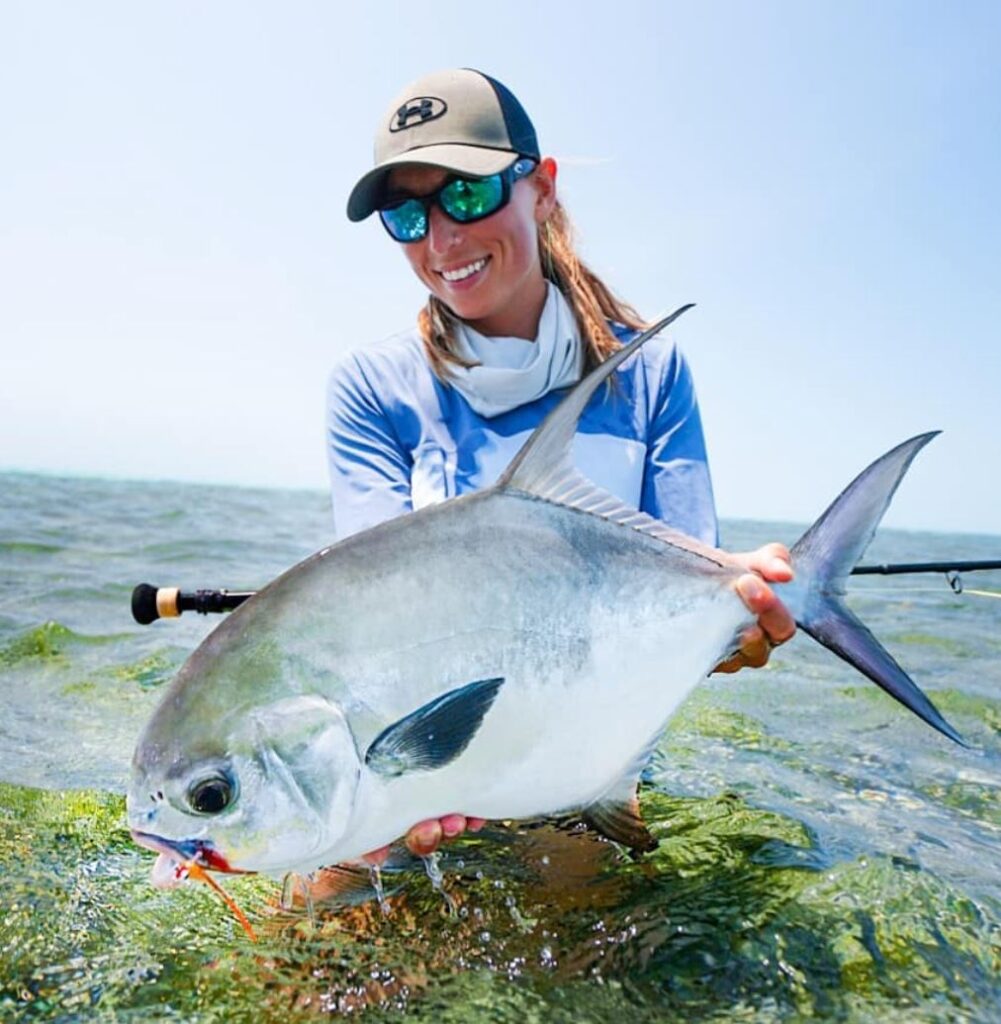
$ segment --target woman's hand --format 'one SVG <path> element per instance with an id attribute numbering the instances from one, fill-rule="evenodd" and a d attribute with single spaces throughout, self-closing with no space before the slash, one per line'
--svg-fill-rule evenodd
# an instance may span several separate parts
<path id="1" fill-rule="evenodd" d="M 773 648 L 787 641 L 794 635 L 796 628 L 795 620 L 765 581 L 786 582 L 794 578 L 788 550 L 783 544 L 771 543 L 751 552 L 734 555 L 750 572 L 737 580 L 736 589 L 748 609 L 758 617 L 757 625 L 748 628 L 742 636 L 739 651 L 716 667 L 715 672 L 732 673 L 746 667 L 760 667 L 766 664 Z"/>
<path id="2" fill-rule="evenodd" d="M 436 851 L 442 840 L 454 838 L 468 830 L 477 833 L 485 824 L 485 819 L 464 816 L 459 814 L 451 814 L 438 819 L 431 819 L 420 822 L 409 830 L 405 839 L 406 846 L 415 856 L 427 856 Z M 367 864 L 380 865 L 386 860 L 391 847 L 387 846 L 367 854 L 362 858 Z"/>

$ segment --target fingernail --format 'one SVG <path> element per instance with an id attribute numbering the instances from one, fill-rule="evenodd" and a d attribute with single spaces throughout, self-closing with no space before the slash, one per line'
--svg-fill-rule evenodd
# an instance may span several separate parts
<path id="1" fill-rule="evenodd" d="M 763 586 L 756 577 L 744 577 L 740 582 L 739 587 L 741 595 L 746 599 L 752 601 L 756 600 L 763 596 L 764 592 Z"/>

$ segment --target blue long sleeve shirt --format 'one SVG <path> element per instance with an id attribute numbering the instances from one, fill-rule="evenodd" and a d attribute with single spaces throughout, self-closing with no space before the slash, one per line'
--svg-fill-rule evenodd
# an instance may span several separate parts
<path id="1" fill-rule="evenodd" d="M 331 372 L 327 400 L 328 456 L 336 533 L 339 539 L 412 510 L 493 484 L 532 432 L 568 391 L 556 390 L 503 414 L 487 418 L 475 412 L 459 391 L 434 377 L 416 328 L 350 354 Z M 689 367 L 673 343 L 658 335 L 614 372 L 614 386 L 599 388 L 581 416 L 573 450 L 575 464 L 584 475 L 625 502 L 706 543 L 717 544 L 717 522 L 699 410 Z M 630 328 L 613 328 L 623 342 L 634 336 Z"/>

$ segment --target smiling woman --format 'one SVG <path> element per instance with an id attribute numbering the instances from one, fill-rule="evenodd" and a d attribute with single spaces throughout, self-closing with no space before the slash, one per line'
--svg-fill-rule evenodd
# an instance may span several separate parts
<path id="1" fill-rule="evenodd" d="M 417 222 L 423 230 L 389 234 L 405 244 L 404 251 L 414 271 L 445 309 L 486 336 L 534 337 L 538 308 L 544 303 L 546 286 L 539 269 L 538 243 L 535 230 L 536 206 L 549 213 L 555 202 L 555 164 L 548 160 L 537 170 L 534 161 L 522 157 L 504 171 L 484 179 L 470 180 L 448 174 L 445 170 L 426 166 L 405 166 L 392 169 L 388 179 L 390 192 L 412 196 L 379 211 L 388 228 L 406 207 L 418 207 L 423 215 Z M 538 187 L 512 189 L 513 183 L 536 172 Z"/>
<path id="2" fill-rule="evenodd" d="M 532 122 L 515 96 L 502 83 L 477 71 L 462 68 L 428 75 L 401 91 L 380 121 L 375 140 L 376 166 L 360 178 L 348 201 L 348 217 L 358 222 L 375 212 L 430 294 L 415 328 L 350 355 L 331 375 L 328 393 L 328 451 L 336 531 L 340 538 L 412 510 L 492 485 L 533 430 L 558 403 L 567 388 L 637 335 L 645 325 L 576 255 L 570 221 L 557 196 L 557 162 L 542 154 Z M 579 419 L 573 454 L 577 467 L 604 491 L 702 541 L 716 544 L 717 524 L 700 415 L 689 368 L 672 341 L 659 336 L 615 370 L 611 386 L 596 394 Z M 742 556 L 749 571 L 736 588 L 758 620 L 724 670 L 765 663 L 772 647 L 793 635 L 794 621 L 765 582 L 791 579 L 787 551 L 778 544 Z M 410 846 L 423 853 L 468 826 L 462 814 L 411 829 Z"/>

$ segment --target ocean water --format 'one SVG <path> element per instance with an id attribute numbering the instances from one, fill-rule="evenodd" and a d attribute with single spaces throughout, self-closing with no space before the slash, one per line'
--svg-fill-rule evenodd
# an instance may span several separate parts
<path id="1" fill-rule="evenodd" d="M 325 494 L 0 474 L 0 1011 L 2 1020 L 304 1020 L 341 1015 L 442 1020 L 943 1021 L 1001 1021 L 1001 597 L 1001 573 L 968 574 L 958 595 L 938 576 L 854 579 L 851 605 L 968 739 L 970 750 L 947 742 L 805 636 L 782 648 L 765 670 L 709 679 L 696 690 L 672 722 L 647 773 L 641 801 L 659 849 L 638 861 L 568 821 L 491 824 L 483 833 L 451 844 L 441 862 L 454 913 L 417 865 L 400 856 L 386 878 L 390 913 L 381 912 L 363 878 L 343 901 L 283 910 L 275 884 L 251 878 L 226 883 L 259 932 L 253 945 L 220 900 L 200 885 L 164 893 L 148 885 L 153 856 L 134 847 L 124 826 L 123 786 L 135 737 L 173 672 L 219 619 L 192 615 L 142 628 L 131 621 L 128 598 L 135 583 L 251 590 L 330 540 Z M 866 561 L 1000 557 L 1001 537 L 884 531 L 877 535 Z M 791 524 L 724 523 L 724 545 L 736 550 L 799 535 Z"/>

